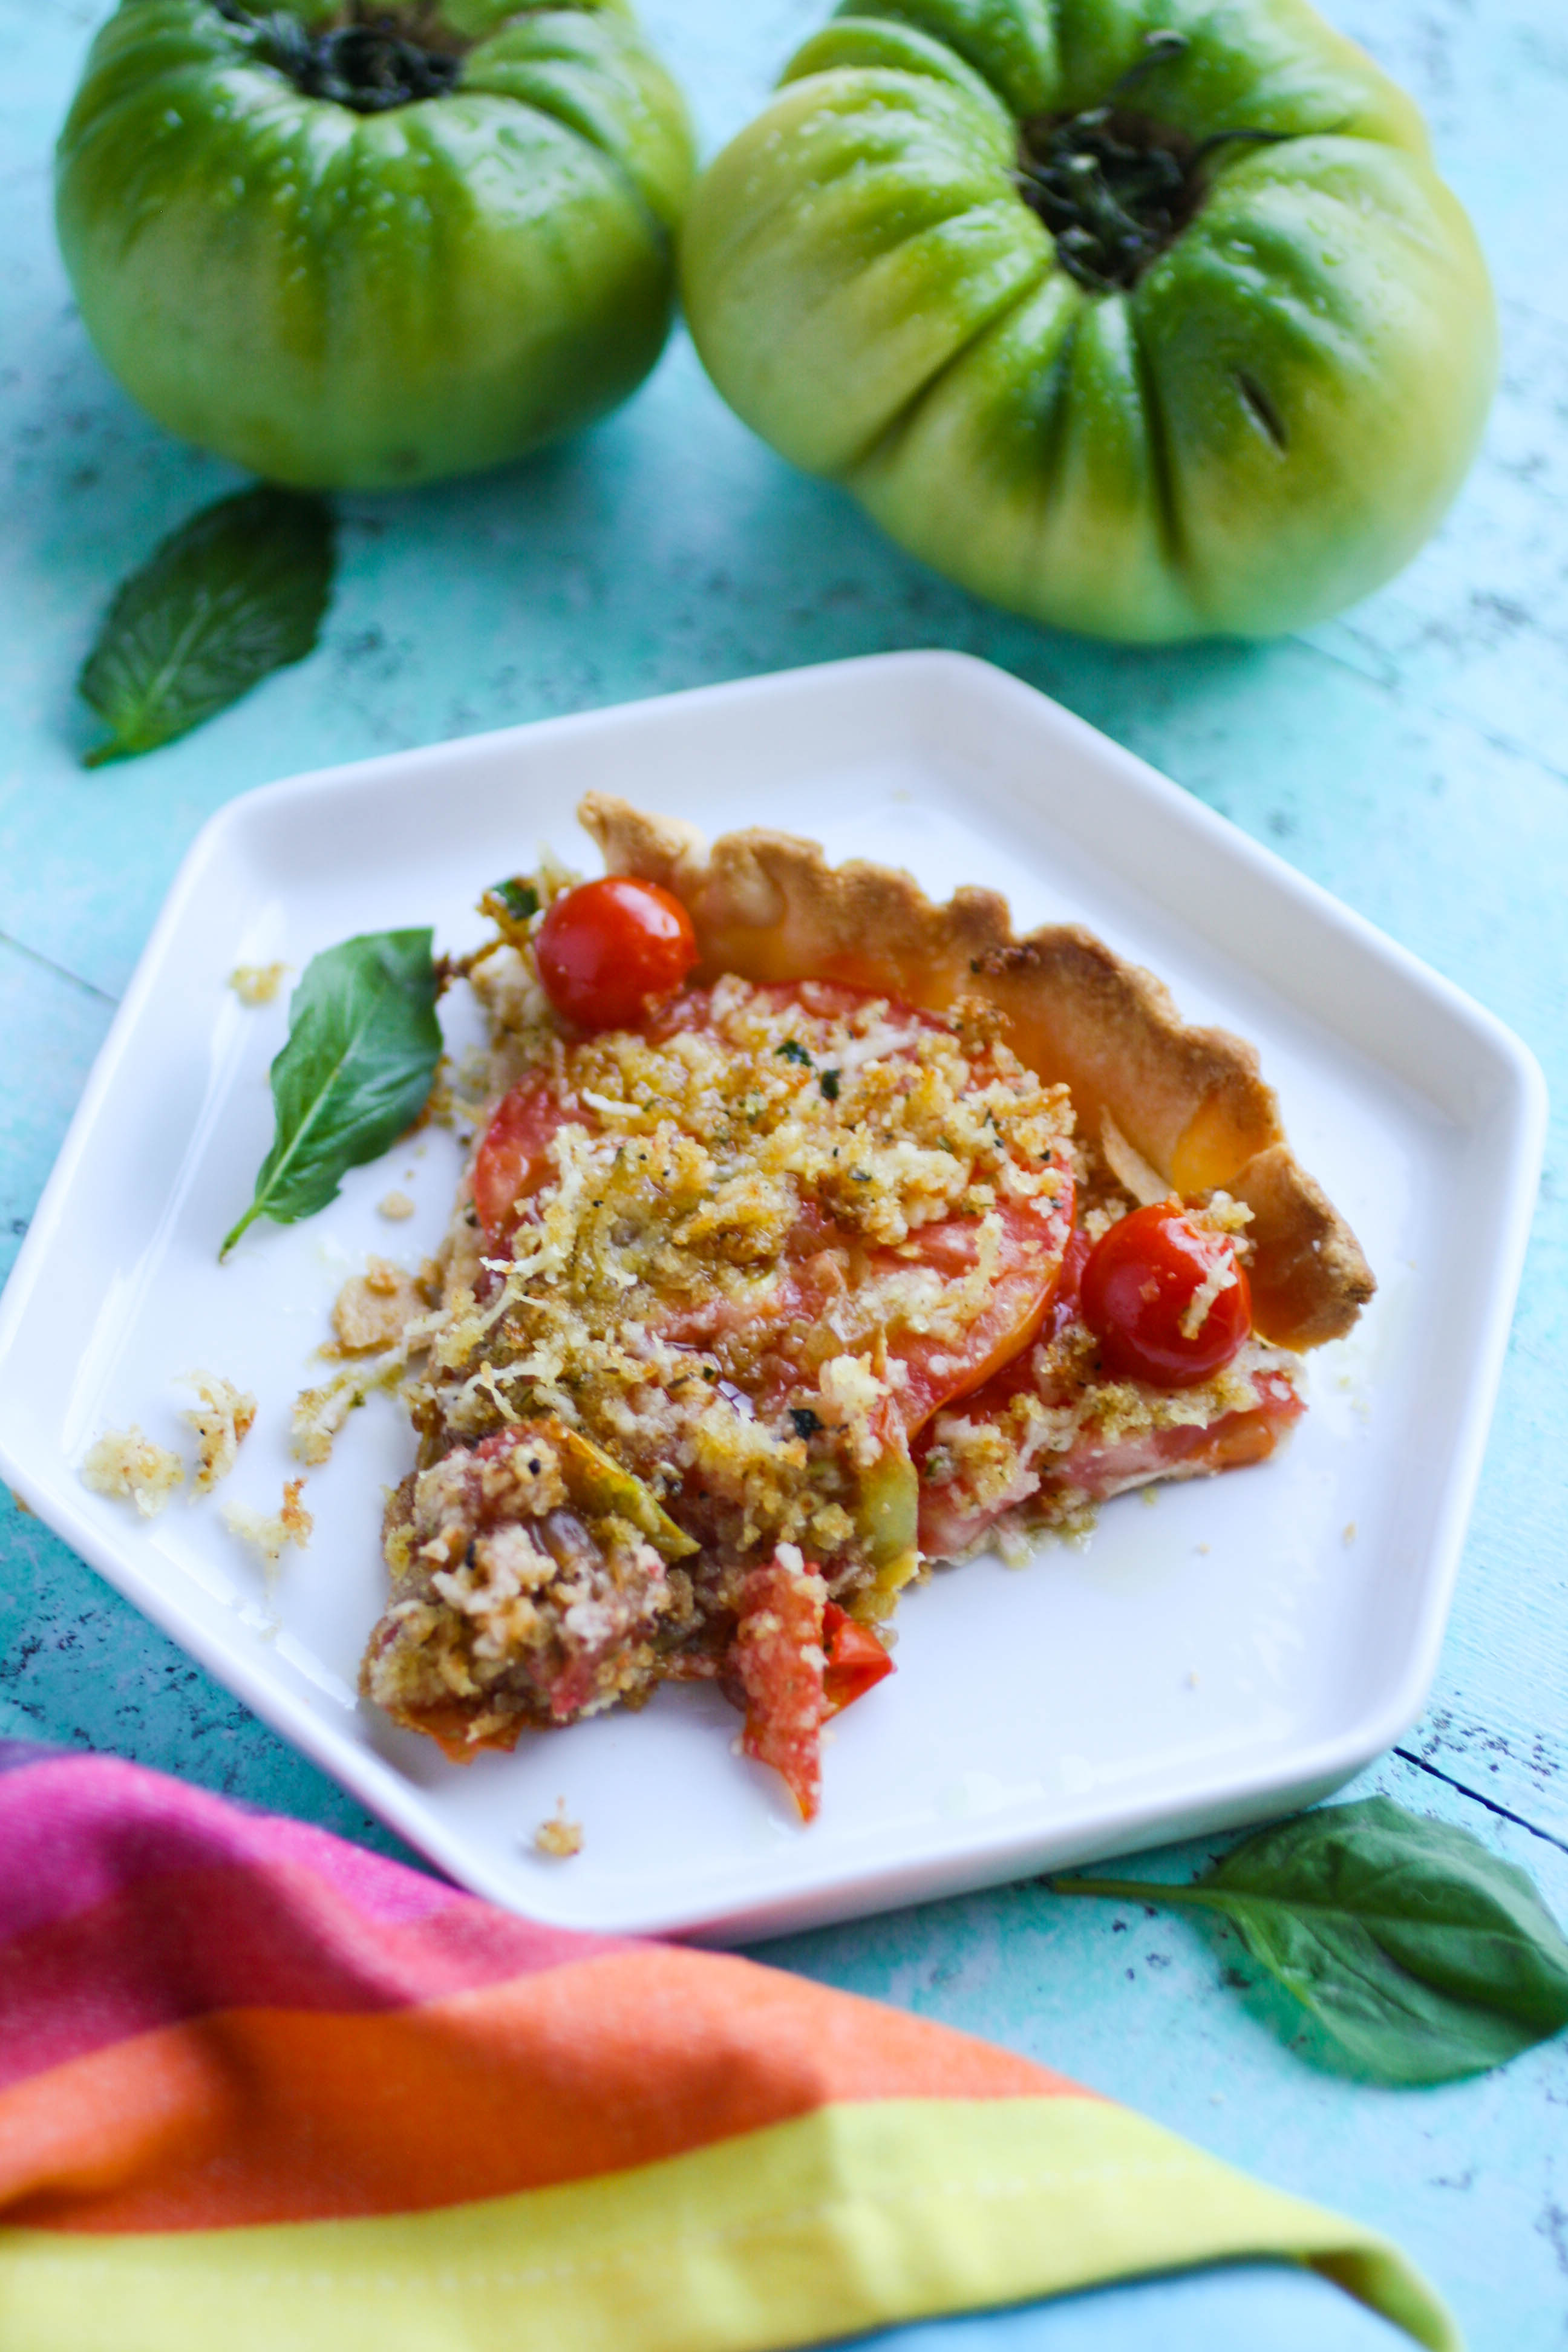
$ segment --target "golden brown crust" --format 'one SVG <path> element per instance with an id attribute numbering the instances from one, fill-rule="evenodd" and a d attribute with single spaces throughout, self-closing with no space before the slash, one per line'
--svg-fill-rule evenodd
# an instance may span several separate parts
<path id="1" fill-rule="evenodd" d="M 927 900 L 909 874 L 858 861 L 833 868 L 815 843 L 755 827 L 709 843 L 689 824 L 643 814 L 615 795 L 588 793 L 578 814 L 604 854 L 606 869 L 659 882 L 686 904 L 697 931 L 703 979 L 729 971 L 757 982 L 817 978 L 874 988 L 937 1011 L 977 995 L 1004 1015 L 1007 1044 L 1045 1079 L 1069 1085 L 1086 1132 L 1097 1133 L 1107 1112 L 1128 1142 L 1174 1190 L 1190 1196 L 1223 1187 L 1253 1209 L 1251 1276 L 1257 1328 L 1280 1346 L 1308 1348 L 1346 1332 L 1376 1286 L 1352 1232 L 1288 1150 L 1273 1091 L 1261 1079 L 1255 1048 L 1225 1030 L 1185 1027 L 1163 983 L 1077 926 L 1047 927 L 1016 940 L 1005 899 L 992 892 L 964 887 L 942 908 Z"/>
<path id="2" fill-rule="evenodd" d="M 1255 1157 L 1227 1189 L 1254 1213 L 1248 1234 L 1253 1249 L 1249 1271 L 1256 1323 L 1267 1335 L 1288 1330 L 1289 1346 L 1304 1349 L 1342 1334 L 1375 1292 L 1375 1281 L 1354 1236 L 1314 1180 L 1295 1160 L 1283 1141 Z"/>

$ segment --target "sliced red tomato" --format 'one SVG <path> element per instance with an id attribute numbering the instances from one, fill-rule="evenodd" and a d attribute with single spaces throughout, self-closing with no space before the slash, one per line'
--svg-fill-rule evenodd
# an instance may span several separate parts
<path id="1" fill-rule="evenodd" d="M 821 1726 L 829 1710 L 825 1690 L 824 1622 L 827 1604 L 826 1582 L 812 1565 L 791 1566 L 777 1558 L 767 1566 L 752 1570 L 744 1580 L 731 1664 L 746 1696 L 743 1752 L 778 1771 L 793 1793 L 803 1818 L 809 1822 L 818 1811 L 821 1790 Z"/>
<path id="2" fill-rule="evenodd" d="M 1001 1224 L 996 1272 L 988 1300 L 956 1338 L 889 1326 L 884 1337 L 887 1359 L 904 1367 L 904 1379 L 891 1390 L 891 1403 L 908 1441 L 944 1405 L 971 1393 L 1031 1346 L 1051 1305 L 1071 1214 L 1072 1183 L 1064 1171 L 1057 1198 L 1002 1202 L 995 1212 Z M 786 1256 L 768 1288 L 766 1303 L 720 1298 L 673 1315 L 664 1328 L 682 1345 L 713 1347 L 731 1329 L 757 1324 L 761 1313 L 783 1333 L 792 1326 L 819 1327 L 836 1300 L 878 1278 L 930 1268 L 950 1285 L 974 1272 L 980 1246 L 978 1220 L 952 1219 L 915 1230 L 903 1250 L 865 1250 L 845 1241 L 814 1248 L 809 1257 Z M 801 1368 L 782 1352 L 763 1364 L 758 1401 L 768 1410 L 802 1390 Z"/>
<path id="3" fill-rule="evenodd" d="M 1073 1229 L 1062 1257 L 1060 1272 L 1051 1307 L 1052 1337 L 1057 1336 L 1079 1315 L 1079 1293 L 1083 1270 L 1093 1247 L 1090 1238 L 1080 1225 Z"/>
<path id="4" fill-rule="evenodd" d="M 751 1571 L 742 1587 L 738 1628 L 729 1661 L 746 1696 L 743 1751 L 781 1773 L 806 1822 L 816 1817 L 821 1797 L 821 1724 L 856 1701 L 894 1671 L 893 1661 L 877 1636 L 827 1598 L 826 1581 L 809 1562 L 795 1567 L 777 1558 L 766 1567 Z"/>
<path id="5" fill-rule="evenodd" d="M 1092 1246 L 1081 1229 L 1074 1231 L 1064 1253 L 1052 1309 L 1052 1337 L 1077 1320 L 1094 1329 L 1106 1371 L 1113 1378 L 1136 1377 L 1169 1390 L 1192 1386 L 1231 1361 L 1250 1332 L 1250 1303 L 1244 1276 L 1226 1238 L 1194 1226 L 1173 1202 L 1129 1215 Z M 1010 1510 L 1038 1494 L 1073 1490 L 1095 1503 L 1151 1481 L 1209 1474 L 1266 1460 L 1305 1409 L 1289 1380 L 1267 1370 L 1257 1377 L 1258 1403 L 1210 1423 L 1138 1431 L 1107 1441 L 1087 1430 L 1066 1453 L 1048 1453 L 1021 1468 L 1012 1486 L 976 1511 L 959 1489 L 921 1482 L 920 1548 L 931 1558 L 963 1555 Z M 1026 1349 L 1008 1360 L 966 1400 L 965 1412 L 976 1423 L 999 1419 L 1019 1391 L 1037 1385 L 1033 1352 Z M 1217 1263 L 1234 1275 L 1192 1338 L 1181 1329 L 1182 1318 Z M 1148 1340 L 1147 1353 L 1133 1355 L 1140 1335 Z M 1095 1316 L 1117 1338 L 1109 1345 Z M 1107 1247 L 1124 1235 L 1117 1252 Z"/>
<path id="6" fill-rule="evenodd" d="M 822 1641 L 825 1654 L 824 1691 L 827 1714 L 841 1712 L 894 1672 L 894 1662 L 874 1632 L 849 1616 L 839 1605 L 828 1600 L 824 1612 Z"/>
<path id="7" fill-rule="evenodd" d="M 1055 1293 L 1072 1217 L 1073 1185 L 1064 1172 L 1059 1194 L 997 1203 L 1001 1230 L 997 1275 L 987 1304 L 956 1340 L 912 1331 L 889 1331 L 887 1354 L 903 1365 L 907 1378 L 893 1397 L 910 1440 L 939 1409 L 972 1392 L 1034 1344 Z M 928 1267 L 952 1283 L 973 1271 L 980 1247 L 978 1222 L 965 1218 L 927 1226 L 911 1234 L 912 1254 L 886 1259 L 889 1265 Z"/>
<path id="8" fill-rule="evenodd" d="M 1284 1376 L 1266 1371 L 1255 1377 L 1260 1402 L 1249 1409 L 1226 1413 L 1206 1426 L 1186 1425 L 1139 1432 L 1108 1442 L 1086 1432 L 1067 1453 L 1044 1455 L 1005 1492 L 992 1497 L 982 1511 L 967 1507 L 960 1490 L 922 1483 L 919 1526 L 921 1549 L 931 1558 L 952 1558 L 967 1553 L 1007 1511 L 1038 1493 L 1075 1491 L 1095 1503 L 1152 1481 L 1209 1475 L 1265 1461 L 1305 1410 L 1304 1402 Z M 978 1422 L 999 1412 L 1028 1375 L 1005 1373 L 969 1403 L 969 1412 Z"/>
<path id="9" fill-rule="evenodd" d="M 969 1393 L 1032 1343 L 1051 1304 L 1072 1223 L 1073 1187 L 1065 1170 L 1055 1196 L 1003 1197 L 994 1210 L 1001 1225 L 996 1276 L 987 1304 L 956 1340 L 895 1328 L 888 1333 L 887 1355 L 905 1368 L 894 1402 L 909 1438 L 943 1405 Z M 762 1314 L 779 1328 L 819 1324 L 835 1299 L 866 1282 L 926 1267 L 952 1285 L 973 1274 L 980 1250 L 981 1220 L 955 1217 L 916 1229 L 903 1249 L 868 1249 L 840 1229 L 818 1202 L 807 1200 L 765 1299 L 717 1297 L 696 1307 L 671 1307 L 660 1328 L 679 1344 L 703 1349 Z M 500 1104 L 477 1155 L 474 1181 L 477 1210 L 489 1247 L 503 1245 L 519 1223 L 519 1202 L 553 1176 L 548 1147 L 566 1118 L 544 1079 L 523 1080 Z M 847 1019 L 866 1001 L 866 993 L 842 984 L 815 982 L 778 985 L 763 993 L 772 1010 L 797 1003 L 815 1018 Z M 710 996 L 706 987 L 685 989 L 652 1019 L 649 1034 L 656 1041 L 677 1032 L 711 1027 Z M 800 1369 L 781 1357 L 768 1371 L 758 1402 L 773 1407 L 799 1385 Z M 942 1027 L 936 1015 L 894 1004 L 889 1021 L 912 1032 Z"/>
<path id="10" fill-rule="evenodd" d="M 806 981 L 760 984 L 754 993 L 763 1013 L 781 1012 L 796 1004 L 814 1019 L 847 1021 L 872 998 L 884 1006 L 889 1025 L 897 1031 L 942 1030 L 947 1025 L 938 1015 L 887 994 L 836 982 Z M 703 984 L 687 988 L 650 1012 L 645 1033 L 656 1043 L 681 1030 L 705 1031 L 711 1028 L 711 992 Z"/>
<path id="11" fill-rule="evenodd" d="M 549 1146 L 569 1117 L 545 1078 L 524 1079 L 503 1098 L 478 1150 L 474 1171 L 475 1207 L 489 1246 L 493 1252 L 506 1243 L 521 1220 L 521 1202 L 552 1179 L 556 1172 L 549 1157 Z"/>
<path id="12" fill-rule="evenodd" d="M 1140 1433 L 1105 1443 L 1087 1434 L 1066 1454 L 1050 1458 L 1049 1484 L 1052 1488 L 1078 1488 L 1097 1501 L 1156 1478 L 1208 1474 L 1268 1459 L 1284 1433 L 1304 1412 L 1304 1402 L 1287 1379 L 1267 1372 L 1257 1379 L 1261 1401 L 1254 1407 L 1226 1413 L 1206 1426 L 1182 1425 Z"/>

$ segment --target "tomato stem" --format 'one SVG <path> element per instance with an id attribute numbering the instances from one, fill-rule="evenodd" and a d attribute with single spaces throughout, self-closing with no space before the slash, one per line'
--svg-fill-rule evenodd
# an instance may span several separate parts
<path id="1" fill-rule="evenodd" d="M 1154 68 L 1183 56 L 1190 46 L 1187 37 L 1171 29 L 1148 34 L 1143 55 L 1119 79 L 1104 100 L 1068 118 L 1038 116 L 1022 124 L 1016 177 L 1021 196 L 1052 231 L 1062 267 L 1087 289 L 1102 294 L 1131 288 L 1176 237 L 1199 208 L 1209 184 L 1204 166 L 1227 142 L 1273 142 L 1284 133 L 1251 128 L 1226 129 L 1199 142 L 1124 107 L 1123 100 Z"/>
<path id="2" fill-rule="evenodd" d="M 302 94 L 343 105 L 361 113 L 376 113 L 444 95 L 454 89 L 461 69 L 461 57 L 450 49 L 432 47 L 399 29 L 401 18 L 390 10 L 369 11 L 355 4 L 348 12 L 349 20 L 313 35 L 298 18 L 282 10 L 259 15 L 232 0 L 213 0 L 219 15 L 252 34 L 255 54 L 284 74 Z"/>

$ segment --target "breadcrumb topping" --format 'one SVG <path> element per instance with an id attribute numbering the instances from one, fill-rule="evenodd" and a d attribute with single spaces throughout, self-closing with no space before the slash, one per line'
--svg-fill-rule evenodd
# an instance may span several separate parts
<path id="1" fill-rule="evenodd" d="M 668 1623 L 679 1630 L 689 1614 L 689 1585 L 624 1511 L 638 1506 L 636 1484 L 557 1424 L 537 1423 L 495 1434 L 478 1449 L 456 1449 L 396 1489 L 388 1505 L 384 1549 L 395 1580 L 392 1604 L 374 1632 L 362 1671 L 362 1690 L 402 1723 L 429 1732 L 459 1759 L 485 1745 L 511 1746 L 523 1727 L 566 1721 L 648 1692 L 659 1677 L 655 1639 Z"/>
<path id="2" fill-rule="evenodd" d="M 699 1486 L 706 1531 L 737 1556 L 792 1541 L 839 1556 L 839 1574 L 871 1582 L 877 1566 L 862 1536 L 862 1474 L 887 1452 L 886 1410 L 906 1375 L 900 1347 L 963 1347 L 997 1295 L 1004 1211 L 1067 1195 L 1071 1181 L 1070 1109 L 1063 1088 L 1047 1087 L 988 1034 L 826 984 L 773 990 L 724 979 L 681 1000 L 662 1029 L 565 1038 L 556 1027 L 506 1040 L 551 1091 L 560 1119 L 548 1150 L 550 1171 L 503 1250 L 489 1255 L 468 1205 L 447 1248 L 447 1317 L 435 1337 L 415 1419 L 434 1443 L 472 1442 L 542 1410 L 587 1431 L 662 1493 Z M 494 1003 L 536 1020 L 522 958 L 510 948 Z M 954 1234 L 941 1264 L 922 1258 L 921 1235 L 936 1227 Z"/>
<path id="3" fill-rule="evenodd" d="M 338 1354 L 356 1357 L 397 1347 L 410 1324 L 428 1313 L 439 1296 L 438 1276 L 433 1267 L 412 1275 L 388 1259 L 371 1255 L 364 1275 L 353 1277 L 341 1288 L 331 1314 Z"/>
<path id="4" fill-rule="evenodd" d="M 373 1392 L 395 1387 L 405 1372 L 408 1360 L 406 1346 L 400 1346 L 371 1362 L 352 1365 L 325 1382 L 299 1391 L 291 1409 L 291 1449 L 296 1458 L 310 1467 L 319 1467 L 330 1460 L 336 1439 L 354 1411 L 363 1406 Z"/>
<path id="5" fill-rule="evenodd" d="M 531 943 L 540 920 L 489 896 L 500 936 L 460 966 L 490 1023 L 490 1049 L 447 1070 L 441 1115 L 480 1135 L 437 1268 L 417 1278 L 374 1259 L 338 1300 L 335 1352 L 357 1360 L 295 1405 L 295 1451 L 316 1461 L 369 1389 L 400 1380 L 420 1439 L 419 1467 L 389 1501 L 384 1540 L 393 1592 L 361 1669 L 363 1695 L 458 1759 L 618 1703 L 640 1705 L 661 1680 L 714 1678 L 746 1712 L 745 1748 L 781 1769 L 808 1819 L 818 1803 L 826 1613 L 879 1622 L 925 1564 L 991 1544 L 1016 1561 L 1040 1528 L 1080 1535 L 1100 1499 L 1125 1487 L 1262 1458 L 1299 1410 L 1289 1357 L 1255 1340 L 1203 1387 L 1167 1391 L 1108 1378 L 1062 1268 L 1069 1234 L 1090 1241 L 1169 1188 L 1108 1117 L 1094 1138 L 1075 1137 L 1070 1099 L 1014 1057 L 994 1003 L 963 999 L 943 1015 L 828 982 L 692 984 L 643 1028 L 580 1034 L 555 1017 L 539 983 Z M 1218 1193 L 1184 1213 L 1246 1249 L 1247 1211 Z M 1228 1251 L 1194 1327 L 1237 1273 Z M 552 873 L 528 894 L 542 910 L 565 882 Z"/>
<path id="6" fill-rule="evenodd" d="M 263 965 L 244 965 L 237 967 L 230 973 L 228 984 L 242 1003 L 252 1008 L 263 1006 L 275 1001 L 289 968 L 284 962 L 278 961 Z"/>
<path id="7" fill-rule="evenodd" d="M 428 1262 L 413 1276 L 385 1260 L 371 1257 L 365 1276 L 351 1277 L 340 1292 L 331 1315 L 337 1339 L 321 1350 L 322 1356 L 350 1358 L 348 1366 L 324 1382 L 300 1391 L 291 1408 L 291 1450 L 307 1466 L 320 1466 L 330 1460 L 335 1442 L 350 1417 L 378 1390 L 393 1390 L 403 1380 L 412 1350 L 426 1343 L 442 1320 L 436 1307 L 442 1282 L 439 1268 Z"/>
<path id="8" fill-rule="evenodd" d="M 555 1812 L 538 1826 L 533 1834 L 533 1846 L 541 1853 L 557 1859 L 572 1858 L 583 1850 L 584 1832 L 581 1824 L 567 1816 L 564 1797 L 558 1799 Z"/>
<path id="9" fill-rule="evenodd" d="M 1255 1413 L 1275 1401 L 1271 1386 L 1293 1369 L 1293 1360 L 1254 1339 L 1209 1382 L 1167 1391 L 1131 1381 L 1110 1381 L 1098 1373 L 1093 1336 L 1076 1321 L 1055 1339 L 1033 1351 L 1031 1385 L 1020 1387 L 1005 1404 L 975 1413 L 971 1400 L 936 1416 L 921 1465 L 925 1491 L 942 1497 L 949 1524 L 973 1523 L 975 1535 L 944 1551 L 951 1558 L 996 1538 L 995 1512 L 1009 1512 L 1015 1528 L 1071 1532 L 1087 1523 L 1089 1489 L 1055 1475 L 1056 1465 L 1070 1460 L 1081 1478 L 1087 1468 L 1117 1464 L 1109 1478 L 1095 1477 L 1092 1499 L 1181 1473 L 1181 1456 L 1159 1442 L 1175 1432 L 1205 1433 L 1226 1416 Z"/>
<path id="10" fill-rule="evenodd" d="M 123 1431 L 106 1433 L 92 1444 L 79 1473 L 84 1485 L 99 1494 L 132 1502 L 142 1517 L 153 1517 L 167 1505 L 176 1488 L 184 1483 L 184 1470 L 179 1455 L 145 1436 L 137 1424 Z"/>
<path id="11" fill-rule="evenodd" d="M 240 1390 L 224 1377 L 201 1370 L 189 1375 L 185 1384 L 195 1391 L 201 1402 L 181 1416 L 195 1432 L 198 1442 L 198 1465 L 194 1481 L 191 1500 L 207 1494 L 233 1470 L 240 1446 L 255 1423 L 258 1406 L 255 1395 Z"/>
<path id="12" fill-rule="evenodd" d="M 312 1516 L 300 1502 L 305 1481 L 302 1477 L 285 1482 L 281 1507 L 276 1515 L 267 1515 L 244 1505 L 232 1504 L 224 1507 L 223 1517 L 233 1534 L 258 1551 L 268 1571 L 278 1569 L 284 1550 L 290 1545 L 302 1549 L 309 1544 L 314 1527 Z"/>

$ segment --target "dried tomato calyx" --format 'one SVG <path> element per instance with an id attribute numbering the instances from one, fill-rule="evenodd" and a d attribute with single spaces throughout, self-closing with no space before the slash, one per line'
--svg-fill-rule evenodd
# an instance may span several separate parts
<path id="1" fill-rule="evenodd" d="M 447 94 L 456 85 L 461 70 L 461 55 L 446 48 L 433 48 L 398 30 L 396 16 L 385 12 L 371 22 L 355 22 L 314 34 L 284 10 L 259 16 L 227 0 L 215 0 L 220 13 L 230 22 L 255 32 L 257 53 L 279 70 L 304 95 L 340 104 L 360 113 L 377 113 Z"/>
<path id="2" fill-rule="evenodd" d="M 1227 129 L 1199 142 L 1124 104 L 1134 85 L 1157 67 L 1184 56 L 1191 42 L 1173 29 L 1148 34 L 1143 54 L 1119 80 L 1104 101 L 1069 117 L 1040 116 L 1020 127 L 1016 183 L 1022 198 L 1051 229 L 1061 266 L 1090 292 L 1106 293 L 1132 287 L 1193 218 L 1207 192 L 1206 159 L 1224 144 L 1272 141 L 1284 134 L 1250 128 Z"/>

